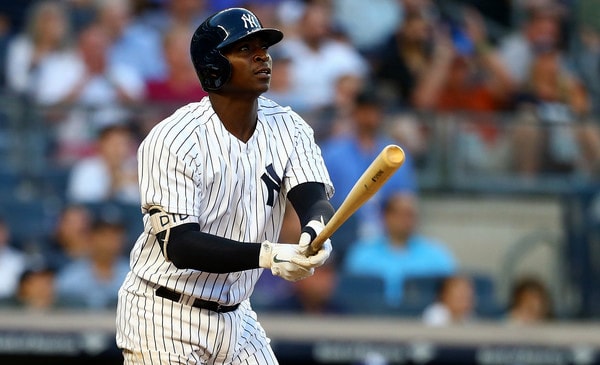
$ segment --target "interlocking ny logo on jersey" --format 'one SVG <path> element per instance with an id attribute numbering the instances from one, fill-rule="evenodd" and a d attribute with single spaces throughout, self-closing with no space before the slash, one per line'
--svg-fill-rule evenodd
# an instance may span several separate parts
<path id="1" fill-rule="evenodd" d="M 275 192 L 279 192 L 281 188 L 281 179 L 276 173 L 274 169 L 272 164 L 269 164 L 266 168 L 266 172 L 260 177 L 266 185 L 268 192 L 268 198 L 266 204 L 272 207 L 274 203 L 274 198 Z"/>
<path id="2" fill-rule="evenodd" d="M 251 28 L 258 28 L 259 26 L 257 18 L 247 13 L 241 16 L 241 20 L 244 22 L 244 26 L 246 29 Z"/>

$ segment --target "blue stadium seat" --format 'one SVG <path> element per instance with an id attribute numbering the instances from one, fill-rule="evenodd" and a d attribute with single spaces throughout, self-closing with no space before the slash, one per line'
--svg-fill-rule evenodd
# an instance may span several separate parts
<path id="1" fill-rule="evenodd" d="M 39 245 L 44 241 L 51 230 L 53 220 L 56 212 L 41 201 L 35 200 L 21 200 L 16 197 L 11 199 L 3 199 L 0 208 L 0 215 L 4 218 L 7 223 L 11 233 L 11 243 L 18 248 L 25 249 L 32 244 Z"/>
<path id="2" fill-rule="evenodd" d="M 358 275 L 341 272 L 338 275 L 338 282 L 334 294 L 335 301 L 342 304 L 346 309 L 348 314 L 357 315 L 386 315 L 390 313 L 390 309 L 385 300 L 384 293 L 384 283 L 382 279 L 378 277 Z"/>
<path id="3" fill-rule="evenodd" d="M 410 317 L 419 317 L 427 306 L 432 303 L 437 299 L 437 293 L 441 284 L 444 279 L 444 276 L 420 276 L 406 278 L 403 285 L 403 294 L 401 303 L 395 311 L 395 315 Z"/>
<path id="4" fill-rule="evenodd" d="M 420 317 L 426 307 L 437 300 L 437 296 L 445 276 L 425 276 L 423 277 L 412 277 L 405 280 L 404 285 L 402 302 L 395 312 L 398 316 L 414 317 Z M 473 283 L 474 293 L 476 299 L 474 311 L 479 318 L 487 318 L 491 319 L 498 318 L 502 313 L 502 309 L 497 300 L 496 293 L 496 286 L 493 278 L 489 274 L 478 272 L 469 272 L 465 274 L 460 274 L 470 277 Z"/>
<path id="5" fill-rule="evenodd" d="M 20 176 L 16 173 L 10 169 L 2 168 L 0 171 L 0 198 L 11 197 L 15 196 L 20 184 Z"/>
<path id="6" fill-rule="evenodd" d="M 56 197 L 62 201 L 66 201 L 67 197 L 67 189 L 70 170 L 69 168 L 52 167 L 48 167 L 39 173 L 40 183 L 40 193 L 46 196 L 52 196 Z"/>
<path id="7" fill-rule="evenodd" d="M 497 300 L 496 285 L 494 280 L 489 274 L 483 273 L 471 273 L 470 276 L 473 282 L 474 290 L 475 290 L 476 302 L 475 312 L 479 318 L 498 319 L 503 313 L 503 309 Z"/>

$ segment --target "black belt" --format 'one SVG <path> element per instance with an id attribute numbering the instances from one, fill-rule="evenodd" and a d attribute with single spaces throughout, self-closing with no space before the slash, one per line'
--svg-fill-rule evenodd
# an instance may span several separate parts
<path id="1" fill-rule="evenodd" d="M 208 301 L 199 298 L 195 298 L 191 306 L 198 308 L 205 309 L 221 313 L 230 312 L 236 310 L 239 306 L 239 304 L 228 306 L 222 305 L 216 302 Z M 167 288 L 162 286 L 157 288 L 155 292 L 157 296 L 177 302 L 180 302 L 182 294 L 178 293 Z"/>

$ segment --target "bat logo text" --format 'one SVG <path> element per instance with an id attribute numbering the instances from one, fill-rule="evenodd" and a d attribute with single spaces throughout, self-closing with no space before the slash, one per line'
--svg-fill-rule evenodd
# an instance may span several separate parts
<path id="1" fill-rule="evenodd" d="M 378 170 L 378 172 L 370 179 L 374 182 L 376 182 L 383 173 L 383 170 Z"/>

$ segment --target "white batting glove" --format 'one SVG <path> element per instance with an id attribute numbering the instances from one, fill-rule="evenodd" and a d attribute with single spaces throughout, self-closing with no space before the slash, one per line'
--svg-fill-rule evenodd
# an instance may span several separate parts
<path id="1" fill-rule="evenodd" d="M 294 260 L 296 264 L 309 268 L 315 268 L 323 265 L 329 257 L 332 251 L 332 247 L 330 239 L 327 239 L 320 250 L 313 255 L 306 257 L 310 244 L 321 232 L 324 228 L 324 223 L 321 217 L 321 220 L 310 220 L 302 230 L 300 237 L 299 244 L 301 250 L 304 254 L 303 256 Z"/>
<path id="2" fill-rule="evenodd" d="M 298 281 L 314 274 L 314 268 L 304 265 L 297 264 L 294 260 L 305 258 L 298 244 L 294 244 L 272 243 L 268 241 L 262 242 L 259 257 L 259 266 L 263 268 L 269 268 L 274 275 L 279 276 L 289 281 Z"/>

